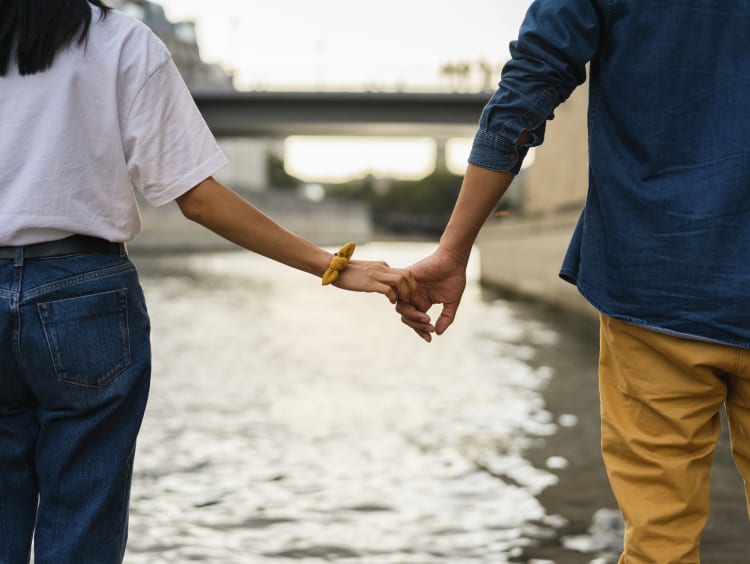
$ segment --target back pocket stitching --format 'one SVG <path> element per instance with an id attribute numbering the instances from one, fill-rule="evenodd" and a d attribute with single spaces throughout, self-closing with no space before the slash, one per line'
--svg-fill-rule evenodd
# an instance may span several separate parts
<path id="1" fill-rule="evenodd" d="M 59 345 L 62 339 L 54 328 L 54 324 L 65 321 L 65 319 L 55 320 L 51 318 L 50 309 L 56 302 L 39 303 L 37 306 L 51 359 L 59 381 L 71 385 L 84 388 L 103 389 L 132 365 L 132 356 L 130 348 L 129 325 L 127 306 L 127 289 L 121 289 L 112 291 L 86 295 L 68 299 L 75 299 L 88 298 L 110 294 L 117 294 L 119 305 L 116 311 L 108 312 L 117 316 L 119 335 L 119 344 L 117 348 L 120 352 L 118 362 L 103 374 L 86 382 L 74 379 L 66 368 L 61 351 L 64 348 Z"/>

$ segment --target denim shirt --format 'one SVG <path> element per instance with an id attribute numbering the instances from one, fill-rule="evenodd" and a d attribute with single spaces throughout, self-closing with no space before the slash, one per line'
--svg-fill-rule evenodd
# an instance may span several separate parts
<path id="1" fill-rule="evenodd" d="M 737 0 L 536 0 L 530 7 L 516 41 L 511 43 L 511 59 L 504 67 L 499 87 L 484 109 L 469 160 L 474 165 L 501 171 L 518 171 L 528 148 L 517 143 L 523 130 L 532 133 L 531 147 L 543 143 L 545 124 L 556 109 L 586 77 L 586 65 L 590 62 L 588 123 L 589 139 L 589 182 L 587 199 L 562 267 L 560 277 L 576 285 L 585 298 L 606 315 L 676 335 L 750 348 L 750 2 Z"/>

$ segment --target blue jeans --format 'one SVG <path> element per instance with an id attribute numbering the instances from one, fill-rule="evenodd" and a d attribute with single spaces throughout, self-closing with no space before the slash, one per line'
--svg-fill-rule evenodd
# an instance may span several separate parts
<path id="1" fill-rule="evenodd" d="M 150 324 L 136 269 L 125 255 L 99 253 L 72 255 L 61 258 L 0 260 L 0 564 L 28 563 L 33 534 L 36 564 L 109 564 L 122 562 L 127 536 L 128 506 L 136 438 L 145 411 L 150 379 Z"/>

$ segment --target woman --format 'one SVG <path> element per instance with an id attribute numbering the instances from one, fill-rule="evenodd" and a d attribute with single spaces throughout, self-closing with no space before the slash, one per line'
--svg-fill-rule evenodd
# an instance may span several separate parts
<path id="1" fill-rule="evenodd" d="M 185 216 L 248 249 L 319 277 L 329 270 L 337 286 L 351 290 L 383 293 L 392 302 L 408 296 L 414 281 L 408 273 L 379 264 L 336 257 L 279 226 L 211 177 L 226 161 L 197 110 L 164 45 L 142 23 L 110 9 L 98 0 L 0 0 L 0 297 L 0 563 L 28 562 L 33 534 L 36 564 L 120 563 L 125 550 L 129 491 L 136 438 L 147 400 L 150 372 L 149 321 L 136 270 L 128 259 L 124 244 L 138 235 L 141 227 L 132 187 L 138 188 L 150 203 L 157 206 L 176 200 Z"/>

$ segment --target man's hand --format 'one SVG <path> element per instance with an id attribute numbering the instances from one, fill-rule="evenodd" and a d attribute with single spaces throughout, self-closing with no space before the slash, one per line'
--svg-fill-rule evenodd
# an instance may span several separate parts
<path id="1" fill-rule="evenodd" d="M 432 339 L 432 332 L 441 336 L 454 320 L 466 283 L 466 264 L 453 255 L 439 248 L 435 253 L 408 268 L 417 282 L 417 288 L 412 290 L 409 301 L 399 301 L 395 309 L 401 314 L 402 322 L 413 329 L 421 337 L 429 343 Z M 442 312 L 433 326 L 427 312 L 434 304 L 442 304 Z"/>

